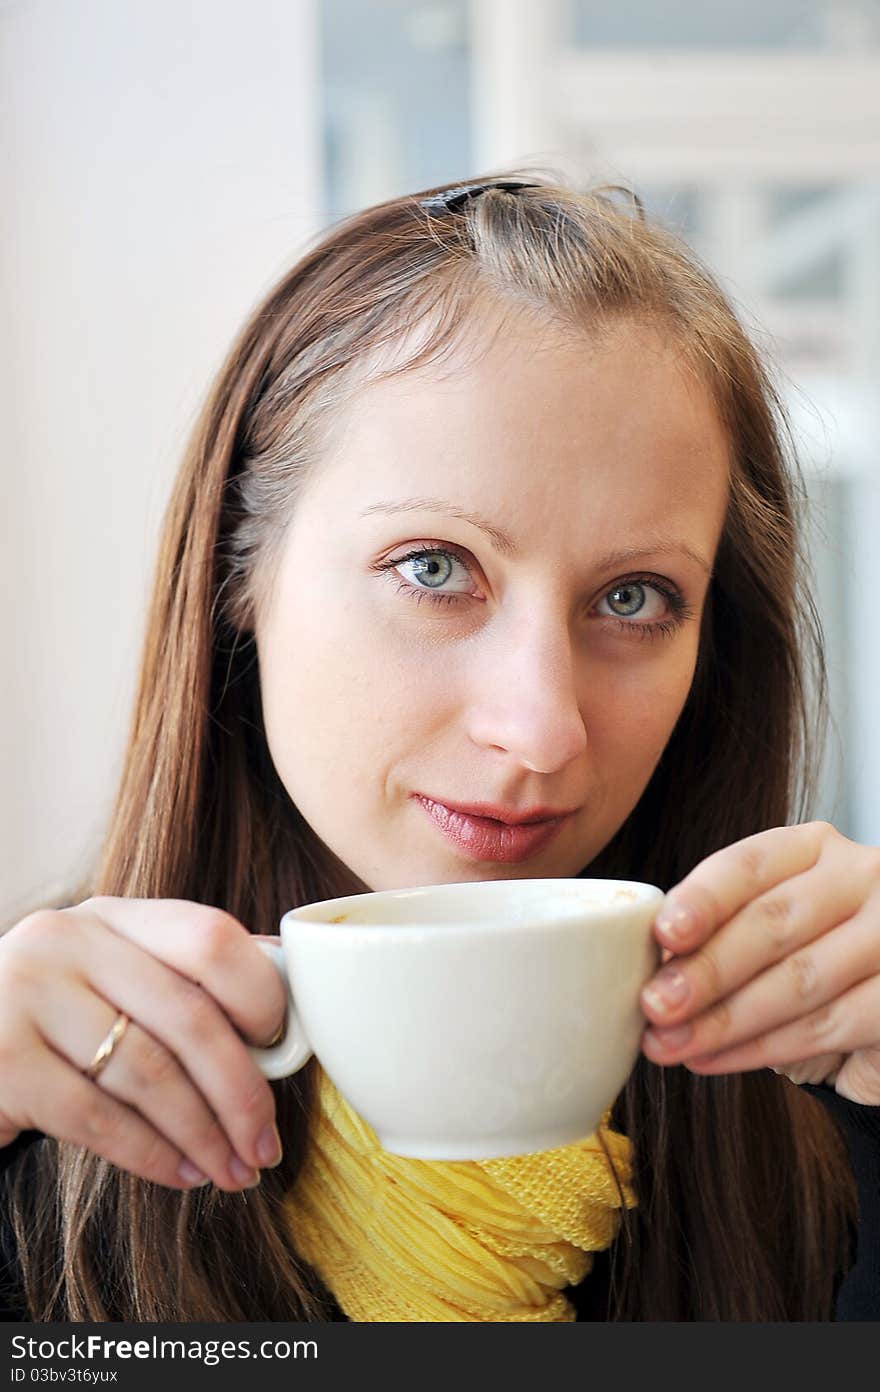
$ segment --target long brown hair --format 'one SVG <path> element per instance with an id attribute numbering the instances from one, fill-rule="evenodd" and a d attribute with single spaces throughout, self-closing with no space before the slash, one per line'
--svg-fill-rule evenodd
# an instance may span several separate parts
<path id="1" fill-rule="evenodd" d="M 748 834 L 804 816 L 815 767 L 824 682 L 820 634 L 797 543 L 802 491 L 772 384 L 722 292 L 686 248 L 611 191 L 578 192 L 529 173 L 536 186 L 515 193 L 494 189 L 445 213 L 420 206 L 433 189 L 370 208 L 335 227 L 297 264 L 255 311 L 229 354 L 194 432 L 167 514 L 124 773 L 93 891 L 110 895 L 183 898 L 223 907 L 255 932 L 273 932 L 284 909 L 362 887 L 305 825 L 274 772 L 263 733 L 252 619 L 304 472 L 319 455 L 339 402 L 365 377 L 441 358 L 475 322 L 482 302 L 555 329 L 595 337 L 624 315 L 670 333 L 712 396 L 732 442 L 729 508 L 705 611 L 697 669 L 685 709 L 638 805 L 588 873 L 646 879 L 668 889 L 709 853 Z M 642 1057 L 616 1106 L 615 1119 L 634 1142 L 639 1205 L 614 1246 L 612 1319 L 806 1320 L 830 1317 L 835 1280 L 847 1261 L 853 1198 L 840 1136 L 818 1103 L 769 1071 L 716 1079 L 656 1068 Z M 31 1313 L 35 1320 L 326 1320 L 342 1314 L 290 1245 L 280 1207 L 302 1164 L 314 1099 L 314 1068 L 275 1086 L 285 1159 L 245 1196 L 206 1189 L 184 1194 L 148 1184 L 69 1144 L 46 1139 L 15 1167 L 9 1186 Z"/>

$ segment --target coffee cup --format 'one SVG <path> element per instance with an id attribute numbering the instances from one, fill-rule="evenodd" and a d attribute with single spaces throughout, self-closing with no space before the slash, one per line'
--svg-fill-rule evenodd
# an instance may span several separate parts
<path id="1" fill-rule="evenodd" d="M 590 1135 L 623 1086 L 637 1058 L 644 1024 L 638 994 L 658 965 L 659 951 L 650 929 L 664 897 L 660 889 L 641 882 L 576 878 L 473 882 L 374 892 L 308 904 L 283 915 L 280 945 L 261 942 L 286 981 L 289 996 L 286 1034 L 274 1048 L 249 1050 L 266 1078 L 276 1079 L 295 1073 L 314 1054 L 331 1081 L 390 1153 L 423 1159 L 473 1160 L 553 1149 Z"/>

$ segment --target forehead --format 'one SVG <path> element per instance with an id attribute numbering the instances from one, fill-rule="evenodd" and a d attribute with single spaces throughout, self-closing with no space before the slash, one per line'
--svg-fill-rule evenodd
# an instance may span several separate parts
<path id="1" fill-rule="evenodd" d="M 453 498 L 458 505 L 505 517 L 512 528 L 533 531 L 570 515 L 609 526 L 612 515 L 636 528 L 658 521 L 658 512 L 707 535 L 720 524 L 729 471 L 729 441 L 710 395 L 670 334 L 646 325 L 623 322 L 596 339 L 552 332 L 521 320 L 494 326 L 476 351 L 472 344 L 448 355 L 441 366 L 431 363 L 371 382 L 355 392 L 342 418 L 326 466 L 353 506 L 373 503 L 379 498 L 426 493 Z"/>

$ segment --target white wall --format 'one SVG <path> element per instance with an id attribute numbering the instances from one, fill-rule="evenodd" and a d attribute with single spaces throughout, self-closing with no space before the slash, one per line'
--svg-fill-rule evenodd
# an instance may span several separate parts
<path id="1" fill-rule="evenodd" d="M 158 526 L 188 426 L 213 371 L 249 307 L 296 256 L 321 222 L 317 0 L 19 0 L 0 8 L 0 412 L 3 448 L 0 547 L 4 626 L 0 670 L 0 923 L 80 878 L 99 844 L 125 737 Z"/>

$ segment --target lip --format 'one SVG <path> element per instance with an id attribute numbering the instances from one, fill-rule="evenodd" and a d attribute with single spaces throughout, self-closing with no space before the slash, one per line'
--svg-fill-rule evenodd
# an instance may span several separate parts
<path id="1" fill-rule="evenodd" d="M 474 804 L 467 807 L 442 803 L 421 794 L 413 795 L 434 825 L 449 842 L 472 859 L 500 863 L 518 863 L 529 859 L 549 844 L 572 814 L 571 812 L 534 808 L 517 812 L 484 804 Z"/>
<path id="2" fill-rule="evenodd" d="M 570 815 L 574 809 L 561 809 L 538 806 L 529 809 L 517 810 L 487 803 L 461 804 L 442 802 L 422 794 L 415 794 L 418 798 L 472 818 L 483 819 L 500 822 L 506 825 L 522 825 L 531 823 L 558 820 Z"/>

